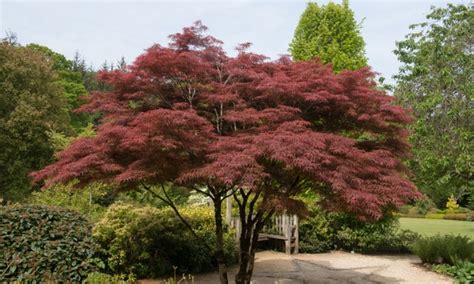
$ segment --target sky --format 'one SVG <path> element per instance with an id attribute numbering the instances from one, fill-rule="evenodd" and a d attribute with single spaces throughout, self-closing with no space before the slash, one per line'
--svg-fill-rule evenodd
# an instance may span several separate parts
<path id="1" fill-rule="evenodd" d="M 301 14 L 304 10 L 308 1 L 288 0 L 261 1 L 257 0 L 186 1 L 182 0 L 168 1 L 119 1 L 115 0 L 53 1 L 18 1 L 0 0 L 0 31 L 2 38 L 8 30 L 17 34 L 18 40 L 21 44 L 36 43 L 44 45 L 71 59 L 76 51 L 82 55 L 88 64 L 92 64 L 95 68 L 100 67 L 104 61 L 117 62 L 123 55 L 129 64 L 148 47 L 156 43 L 164 45 L 168 43 L 168 35 L 175 33 L 199 19 L 209 28 L 209 33 L 224 42 L 226 51 L 231 55 L 235 54 L 234 47 L 240 43 L 253 42 L 251 51 L 263 54 L 275 59 L 284 54 L 288 54 L 288 47 Z M 409 25 L 424 21 L 432 6 L 445 6 L 448 1 L 438 0 L 401 0 L 395 1 L 377 0 L 352 0 L 349 5 L 353 9 L 357 21 L 362 23 L 361 33 L 366 43 L 366 54 L 374 71 L 389 79 L 397 72 L 400 64 L 393 53 L 396 41 L 402 40 L 409 31 Z M 450 3 L 469 3 L 469 0 L 451 0 Z M 329 1 L 315 1 L 322 4 Z M 336 0 L 332 2 L 341 3 Z"/>

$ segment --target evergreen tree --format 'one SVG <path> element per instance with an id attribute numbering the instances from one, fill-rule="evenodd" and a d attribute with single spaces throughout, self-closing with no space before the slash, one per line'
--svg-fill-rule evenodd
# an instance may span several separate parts
<path id="1" fill-rule="evenodd" d="M 121 71 L 125 71 L 127 66 L 127 64 L 124 57 L 122 56 L 120 60 L 117 63 L 117 69 L 119 69 Z"/>
<path id="2" fill-rule="evenodd" d="M 78 51 L 76 51 L 74 55 L 74 57 L 72 61 L 72 70 L 76 72 L 80 72 L 83 77 L 85 73 L 87 68 L 86 69 L 86 64 L 84 58 L 81 57 Z"/>
<path id="3" fill-rule="evenodd" d="M 101 71 L 107 71 L 109 70 L 109 66 L 106 60 L 102 63 L 102 64 L 100 68 Z"/>
<path id="4" fill-rule="evenodd" d="M 360 26 L 354 18 L 354 13 L 350 8 L 347 0 L 344 0 L 342 4 L 336 4 L 331 2 L 326 5 L 319 6 L 317 3 L 310 2 L 301 17 L 289 49 L 294 60 L 309 60 L 317 57 L 325 64 L 331 63 L 335 72 L 339 72 L 346 69 L 355 70 L 367 65 L 367 59 L 365 55 L 365 43 L 360 34 Z"/>

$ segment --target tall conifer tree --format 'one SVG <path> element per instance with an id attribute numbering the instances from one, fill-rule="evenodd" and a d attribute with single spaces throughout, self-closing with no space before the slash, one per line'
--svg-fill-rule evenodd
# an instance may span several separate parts
<path id="1" fill-rule="evenodd" d="M 353 11 L 350 9 L 348 1 L 344 0 L 342 4 L 336 4 L 332 2 L 321 6 L 316 3 L 310 2 L 301 17 L 289 49 L 294 60 L 309 60 L 317 57 L 325 64 L 332 64 L 334 71 L 339 72 L 346 69 L 355 70 L 367 65 L 367 59 L 365 55 L 365 43 L 360 33 L 360 26 L 355 20 Z"/>

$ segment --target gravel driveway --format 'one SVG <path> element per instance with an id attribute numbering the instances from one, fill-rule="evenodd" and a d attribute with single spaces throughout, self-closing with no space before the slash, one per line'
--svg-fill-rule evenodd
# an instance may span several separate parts
<path id="1" fill-rule="evenodd" d="M 429 271 L 420 265 L 419 259 L 412 255 L 385 255 L 371 256 L 338 251 L 319 254 L 305 254 L 287 255 L 282 253 L 270 251 L 264 251 L 257 254 L 255 271 L 252 284 L 266 284 L 339 283 L 441 283 L 453 283 L 452 279 Z M 217 274 L 196 275 L 196 283 L 219 283 Z M 232 268 L 230 273 L 231 283 L 237 268 Z"/>

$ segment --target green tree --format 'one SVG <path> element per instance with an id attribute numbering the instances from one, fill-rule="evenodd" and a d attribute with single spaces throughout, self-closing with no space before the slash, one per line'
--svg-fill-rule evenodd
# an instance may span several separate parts
<path id="1" fill-rule="evenodd" d="M 54 151 L 51 146 L 48 137 L 48 131 L 54 131 L 66 133 L 71 132 L 69 127 L 70 123 L 67 103 L 63 96 L 61 87 L 57 82 L 58 78 L 53 69 L 53 64 L 47 61 L 41 52 L 20 46 L 13 42 L 5 41 L 0 41 L 0 188 L 0 192 L 3 202 L 21 197 L 31 189 L 28 175 L 30 171 L 40 169 L 52 161 Z"/>
<path id="2" fill-rule="evenodd" d="M 105 83 L 97 81 L 97 76 L 98 70 L 94 69 L 92 65 L 87 66 L 83 57 L 76 51 L 73 58 L 71 62 L 72 64 L 72 71 L 80 73 L 81 79 L 84 86 L 88 93 L 95 91 L 105 91 L 110 89 Z M 126 65 L 125 60 L 123 57 L 121 62 L 120 60 L 117 64 L 123 64 L 125 65 L 120 65 L 124 71 Z M 101 66 L 103 67 L 99 69 L 103 69 L 105 67 Z M 109 68 L 107 64 L 107 69 Z"/>
<path id="3" fill-rule="evenodd" d="M 412 108 L 416 120 L 412 127 L 411 140 L 414 156 L 409 165 L 416 175 L 417 186 L 442 208 L 451 195 L 465 204 L 474 187 L 473 177 L 474 161 L 473 157 L 474 149 L 474 118 L 473 114 L 474 76 L 474 14 L 473 5 L 449 5 L 445 8 L 432 8 L 426 22 L 410 26 L 412 32 L 402 41 L 398 42 L 395 52 L 402 64 L 397 78 L 397 85 L 394 93 L 400 103 Z"/>
<path id="4" fill-rule="evenodd" d="M 67 100 L 69 113 L 72 125 L 76 132 L 80 132 L 82 128 L 87 126 L 87 124 L 91 122 L 90 116 L 73 112 L 73 110 L 79 107 L 84 102 L 81 98 L 89 94 L 83 83 L 83 75 L 80 70 L 76 70 L 75 61 L 68 60 L 61 54 L 55 52 L 48 48 L 48 47 L 36 44 L 30 44 L 25 47 L 38 51 L 46 57 L 46 60 L 51 61 L 53 69 L 58 75 L 58 85 L 63 89 L 63 94 Z"/>
<path id="5" fill-rule="evenodd" d="M 360 34 L 360 25 L 355 21 L 353 12 L 350 8 L 347 0 L 344 0 L 342 4 L 336 4 L 331 2 L 326 5 L 319 6 L 317 3 L 310 2 L 301 17 L 289 49 L 294 60 L 308 60 L 317 57 L 325 64 L 329 63 L 333 65 L 333 69 L 337 72 L 347 69 L 354 70 L 363 67 L 367 65 L 367 59 L 365 56 L 365 43 Z"/>

